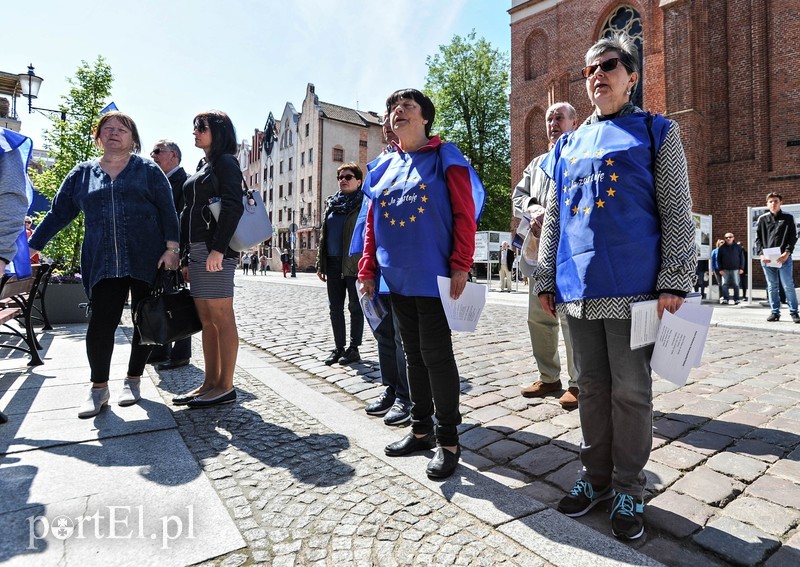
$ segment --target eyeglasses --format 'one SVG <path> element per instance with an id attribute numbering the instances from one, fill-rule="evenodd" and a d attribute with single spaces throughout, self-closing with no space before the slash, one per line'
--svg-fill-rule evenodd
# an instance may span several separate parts
<path id="1" fill-rule="evenodd" d="M 582 76 L 587 79 L 594 75 L 598 68 L 604 72 L 607 73 L 617 68 L 617 67 L 620 62 L 620 58 L 611 58 L 607 60 L 597 64 L 593 64 L 587 66 L 581 70 Z"/>
<path id="2" fill-rule="evenodd" d="M 725 239 L 732 239 L 735 237 L 733 236 L 725 236 Z"/>
<path id="3" fill-rule="evenodd" d="M 24 221 L 24 224 L 28 225 L 32 224 L 32 221 Z"/>
<path id="4" fill-rule="evenodd" d="M 173 151 L 167 148 L 156 148 L 151 151 L 150 155 L 157 155 L 161 153 L 162 152 L 164 152 Z"/>
<path id="5" fill-rule="evenodd" d="M 203 122 L 198 122 L 194 124 L 194 129 L 200 133 L 201 133 L 205 132 L 208 128 L 208 127 L 207 123 Z"/>
<path id="6" fill-rule="evenodd" d="M 351 180 L 355 178 L 355 176 L 351 174 L 344 174 L 346 175 L 337 176 L 337 180 L 341 181 L 342 180 L 350 181 Z"/>

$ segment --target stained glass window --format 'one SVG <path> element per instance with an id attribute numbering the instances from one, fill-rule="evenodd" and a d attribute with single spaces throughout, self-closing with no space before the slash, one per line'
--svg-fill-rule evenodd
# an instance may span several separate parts
<path id="1" fill-rule="evenodd" d="M 643 96 L 642 92 L 644 64 L 643 51 L 643 28 L 640 14 L 633 8 L 629 6 L 621 6 L 610 15 L 604 25 L 601 33 L 601 37 L 610 37 L 619 33 L 625 33 L 628 37 L 634 41 L 638 51 L 640 66 L 639 79 L 634 91 L 631 95 L 631 101 L 636 105 L 643 109 Z"/>

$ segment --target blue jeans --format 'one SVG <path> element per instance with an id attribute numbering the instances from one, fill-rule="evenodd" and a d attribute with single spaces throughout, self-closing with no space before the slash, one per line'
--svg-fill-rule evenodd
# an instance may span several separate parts
<path id="1" fill-rule="evenodd" d="M 780 314 L 780 287 L 783 287 L 790 313 L 798 313 L 798 301 L 792 275 L 792 260 L 791 255 L 786 262 L 779 268 L 769 267 L 762 262 L 762 266 L 768 283 L 768 296 L 772 313 L 776 314 Z"/>
<path id="2" fill-rule="evenodd" d="M 398 401 L 406 404 L 410 404 L 409 390 L 405 356 L 397 318 L 393 316 L 391 299 L 389 294 L 383 294 L 379 296 L 387 311 L 386 315 L 373 333 L 377 342 L 382 384 L 387 387 L 387 392 Z"/>
<path id="3" fill-rule="evenodd" d="M 726 269 L 722 275 L 722 298 L 726 301 L 730 300 L 729 293 L 729 288 L 733 285 L 734 293 L 734 301 L 739 302 L 740 278 L 739 270 L 733 269 Z"/>
<path id="4" fill-rule="evenodd" d="M 581 478 L 596 487 L 612 486 L 616 491 L 639 498 L 643 497 L 646 480 L 643 470 L 649 458 L 652 444 L 652 383 L 650 361 L 653 351 L 653 345 L 634 350 L 630 348 L 631 323 L 630 319 L 610 319 L 588 320 L 568 316 L 569 331 L 572 339 L 574 361 L 577 370 L 580 393 L 579 413 L 583 440 L 579 451 L 583 468 Z"/>

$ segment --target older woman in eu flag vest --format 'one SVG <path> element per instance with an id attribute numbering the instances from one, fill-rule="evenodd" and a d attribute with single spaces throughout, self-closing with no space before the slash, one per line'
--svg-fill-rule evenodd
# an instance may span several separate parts
<path id="1" fill-rule="evenodd" d="M 561 137 L 541 166 L 553 183 L 542 232 L 538 280 L 535 290 L 544 309 L 555 317 L 557 311 L 567 315 L 580 391 L 579 411 L 583 437 L 581 448 L 582 473 L 573 490 L 559 502 L 559 510 L 569 516 L 580 517 L 601 501 L 613 499 L 610 518 L 613 536 L 634 540 L 644 533 L 643 517 L 645 477 L 643 470 L 649 458 L 652 439 L 652 386 L 650 362 L 653 346 L 631 350 L 631 302 L 658 299 L 658 317 L 666 310 L 674 314 L 692 287 L 696 264 L 690 194 L 686 163 L 677 123 L 642 111 L 630 102 L 630 95 L 640 77 L 637 47 L 624 35 L 599 40 L 587 53 L 582 74 L 595 111 L 576 131 Z"/>
<path id="2" fill-rule="evenodd" d="M 412 409 L 412 431 L 404 438 L 385 447 L 388 456 L 399 456 L 436 447 L 436 453 L 425 470 L 430 478 L 446 478 L 455 471 L 460 455 L 457 427 L 461 422 L 459 407 L 460 381 L 452 347 L 451 334 L 439 296 L 437 276 L 451 277 L 450 296 L 457 299 L 464 290 L 472 261 L 477 220 L 483 207 L 484 191 L 479 179 L 457 147 L 429 134 L 436 111 L 430 99 L 418 90 L 404 89 L 394 92 L 386 101 L 392 129 L 398 138 L 397 151 L 384 154 L 370 169 L 363 188 L 370 201 L 367 215 L 363 256 L 359 264 L 360 288 L 371 296 L 375 290 L 375 273 L 378 266 L 390 290 L 394 315 L 397 319 L 407 359 L 408 377 Z"/>

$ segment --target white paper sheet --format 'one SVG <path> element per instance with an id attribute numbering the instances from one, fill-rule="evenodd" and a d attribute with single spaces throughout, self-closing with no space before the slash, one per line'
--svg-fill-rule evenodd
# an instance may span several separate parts
<path id="1" fill-rule="evenodd" d="M 660 321 L 657 315 L 658 300 L 654 300 L 631 303 L 631 316 L 632 320 L 631 329 L 631 338 L 630 345 L 631 349 L 635 349 L 655 343 Z M 684 304 L 689 303 L 700 304 L 702 299 L 700 293 L 689 293 L 686 298 Z"/>
<path id="2" fill-rule="evenodd" d="M 387 313 L 383 303 L 380 298 L 380 296 L 376 291 L 373 295 L 373 299 L 370 299 L 366 294 L 359 291 L 359 300 L 364 314 L 370 327 L 374 330 L 376 330 L 378 326 L 386 315 Z"/>
<path id="3" fill-rule="evenodd" d="M 652 370 L 663 378 L 680 386 L 685 385 L 691 368 L 699 366 L 704 348 L 713 311 L 711 307 L 689 303 L 684 303 L 674 315 L 665 311 L 659 326 L 651 362 Z"/>
<path id="4" fill-rule="evenodd" d="M 443 276 L 437 276 L 437 280 L 440 296 L 450 329 L 454 331 L 472 332 L 476 329 L 479 319 L 488 297 L 488 289 L 486 285 L 468 282 L 460 298 L 456 301 L 450 297 L 450 291 L 451 279 Z"/>
<path id="5" fill-rule="evenodd" d="M 780 247 L 772 247 L 770 248 L 762 248 L 762 254 L 767 257 L 770 261 L 766 266 L 773 267 L 780 267 L 783 265 L 777 261 L 781 254 Z"/>

